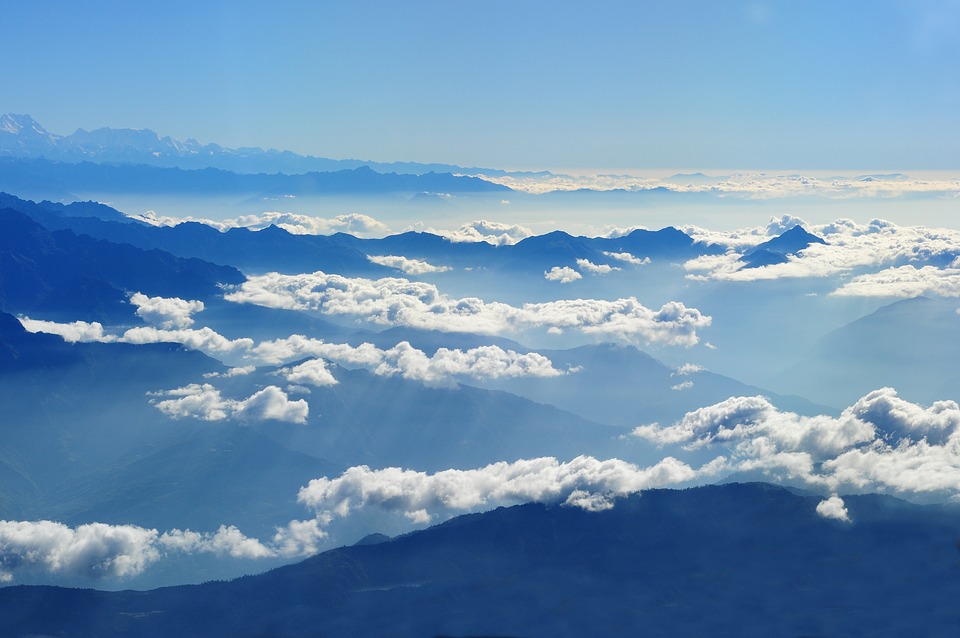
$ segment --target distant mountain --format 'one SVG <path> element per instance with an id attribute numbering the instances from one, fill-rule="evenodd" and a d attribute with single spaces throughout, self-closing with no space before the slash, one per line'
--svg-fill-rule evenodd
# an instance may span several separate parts
<path id="1" fill-rule="evenodd" d="M 232 581 L 137 592 L 118 592 L 23 586 L 0 588 L 0 633 L 7 635 L 55 635 L 69 637 L 204 635 L 229 637 L 331 635 L 346 637 L 498 636 L 565 637 L 642 634 L 656 637 L 730 635 L 750 637 L 831 635 L 898 636 L 952 636 L 956 630 L 956 601 L 960 593 L 955 542 L 960 516 L 955 508 L 923 507 L 880 496 L 844 496 L 852 524 L 829 520 L 816 514 L 819 497 L 803 496 L 765 484 L 730 484 L 682 490 L 653 490 L 619 500 L 612 509 L 596 512 L 554 505 L 528 504 L 460 517 L 428 529 L 392 539 L 332 550 L 295 565 Z"/>
<path id="2" fill-rule="evenodd" d="M 235 269 L 195 259 L 183 259 L 159 250 L 145 250 L 129 245 L 96 239 L 67 230 L 49 231 L 29 217 L 12 208 L 0 209 L 0 308 L 17 313 L 38 313 L 44 318 L 71 321 L 80 319 L 121 322 L 132 320 L 134 308 L 127 301 L 128 293 L 141 292 L 148 295 L 202 299 L 221 294 L 220 284 L 241 283 L 245 277 Z"/>
<path id="3" fill-rule="evenodd" d="M 247 147 L 233 149 L 214 144 L 203 144 L 191 138 L 181 142 L 168 136 L 161 137 L 150 129 L 123 129 L 101 128 L 90 131 L 80 129 L 67 136 L 51 133 L 29 115 L 7 114 L 0 116 L 0 156 L 28 159 L 44 158 L 48 160 L 74 163 L 87 162 L 114 164 L 139 164 L 158 167 L 192 169 L 214 168 L 237 173 L 272 173 L 299 174 L 313 172 L 349 171 L 365 166 L 380 173 L 400 173 L 420 175 L 432 172 L 490 176 L 512 174 L 501 170 L 486 168 L 470 168 L 445 164 L 405 162 L 379 162 L 349 159 L 341 160 L 299 155 L 288 151 Z M 522 176 L 528 173 L 511 173 Z"/>
<path id="4" fill-rule="evenodd" d="M 136 164 L 107 164 L 54 162 L 44 158 L 30 159 L 0 157 L 0 190 L 17 193 L 29 191 L 51 197 L 64 193 L 86 193 L 95 192 L 161 194 L 221 194 L 266 196 L 344 194 L 372 194 L 436 192 L 455 193 L 491 193 L 510 192 L 509 188 L 476 177 L 456 176 L 449 173 L 429 173 L 418 175 L 376 172 L 365 166 L 331 172 L 314 172 L 292 175 L 277 173 L 240 174 L 214 168 L 195 169 L 165 168 Z"/>
<path id="5" fill-rule="evenodd" d="M 892 303 L 824 336 L 804 359 L 790 366 L 771 380 L 778 387 L 789 387 L 793 391 L 829 405 L 847 406 L 871 390 L 887 386 L 895 388 L 905 398 L 926 404 L 945 399 L 960 400 L 960 369 L 956 366 L 960 358 L 960 317 L 957 313 L 958 302 L 918 297 Z"/>

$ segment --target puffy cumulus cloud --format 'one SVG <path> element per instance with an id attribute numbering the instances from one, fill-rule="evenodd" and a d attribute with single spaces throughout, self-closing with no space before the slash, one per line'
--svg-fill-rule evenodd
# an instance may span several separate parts
<path id="1" fill-rule="evenodd" d="M 550 359 L 537 353 L 520 353 L 495 346 L 483 346 L 466 350 L 440 348 L 431 356 L 405 342 L 401 342 L 392 348 L 384 350 L 367 343 L 354 347 L 344 344 L 331 344 L 297 335 L 289 338 L 261 344 L 258 348 L 259 355 L 278 361 L 299 356 L 309 355 L 349 365 L 361 365 L 381 376 L 398 376 L 423 382 L 429 385 L 453 385 L 457 377 L 480 379 L 510 378 L 529 376 L 544 378 L 560 376 L 577 370 L 557 370 Z M 320 387 L 337 383 L 322 359 L 314 359 L 290 368 L 283 368 L 278 372 L 292 383 L 305 383 Z"/>
<path id="2" fill-rule="evenodd" d="M 22 316 L 18 318 L 26 331 L 33 333 L 41 333 L 54 334 L 60 336 L 66 341 L 71 343 L 80 342 L 104 342 L 117 341 L 116 337 L 105 333 L 103 325 L 98 322 L 90 322 L 78 321 L 67 323 L 61 323 L 49 321 L 32 319 L 28 317 Z"/>
<path id="3" fill-rule="evenodd" d="M 946 297 L 960 297 L 960 268 L 955 267 L 945 268 L 937 268 L 929 265 L 918 268 L 912 264 L 898 267 L 888 268 L 876 273 L 869 273 L 855 277 L 831 293 L 834 296 L 885 297 L 909 298 L 924 295 L 936 295 Z"/>
<path id="4" fill-rule="evenodd" d="M 594 274 L 602 275 L 621 270 L 621 268 L 608 265 L 609 264 L 595 264 L 586 259 L 577 259 L 576 261 L 578 268 L 582 271 Z"/>
<path id="5" fill-rule="evenodd" d="M 562 284 L 570 283 L 577 280 L 582 279 L 582 275 L 577 271 L 570 267 L 553 266 L 549 271 L 544 272 L 544 278 L 550 281 L 556 281 Z"/>
<path id="6" fill-rule="evenodd" d="M 129 577 L 141 574 L 152 564 L 175 555 L 209 554 L 237 559 L 259 559 L 279 557 L 297 557 L 317 553 L 318 542 L 327 535 L 314 521 L 293 521 L 285 527 L 279 528 L 271 543 L 266 544 L 245 535 L 234 526 L 223 525 L 214 533 L 175 529 L 164 532 L 132 525 L 115 525 L 100 523 L 83 524 L 72 528 L 62 523 L 47 520 L 35 521 L 5 521 L 0 521 L 0 582 L 11 582 L 17 573 L 32 572 L 96 579 Z"/>
<path id="7" fill-rule="evenodd" d="M 149 326 L 130 328 L 114 340 L 125 343 L 138 344 L 161 343 L 179 343 L 187 347 L 218 358 L 231 355 L 238 355 L 251 349 L 254 345 L 254 340 L 247 338 L 243 338 L 232 340 L 225 337 L 208 327 L 193 329 L 166 330 Z"/>
<path id="8" fill-rule="evenodd" d="M 397 269 L 408 275 L 419 275 L 443 272 L 448 272 L 452 268 L 445 266 L 434 266 L 425 261 L 415 259 L 411 259 L 403 256 L 373 256 L 371 255 L 367 258 L 372 262 L 381 265 Z"/>
<path id="9" fill-rule="evenodd" d="M 351 234 L 358 237 L 383 237 L 391 232 L 386 225 L 371 217 L 360 213 L 342 214 L 332 218 L 324 218 L 292 213 L 270 211 L 255 215 L 246 215 L 224 220 L 212 220 L 203 218 L 158 216 L 152 210 L 142 215 L 132 217 L 155 226 L 173 226 L 186 222 L 198 222 L 212 227 L 222 232 L 235 228 L 246 228 L 252 230 L 261 230 L 272 225 L 283 229 L 292 234 L 309 235 L 326 235 L 342 232 Z"/>
<path id="10" fill-rule="evenodd" d="M 835 494 L 821 501 L 816 507 L 817 514 L 825 518 L 846 522 L 850 521 L 849 513 L 842 498 Z"/>
<path id="11" fill-rule="evenodd" d="M 454 298 L 443 295 L 435 285 L 400 278 L 368 279 L 329 275 L 319 271 L 311 274 L 287 275 L 275 273 L 249 277 L 247 281 L 225 297 L 230 301 L 271 307 L 319 311 L 330 315 L 350 315 L 379 324 L 405 326 L 429 330 L 497 334 L 532 328 L 578 329 L 585 333 L 612 335 L 630 341 L 690 346 L 700 342 L 696 331 L 710 325 L 712 318 L 679 302 L 668 302 L 658 310 L 646 308 L 633 297 L 614 300 L 578 299 L 525 304 L 521 308 L 498 302 L 486 302 L 477 298 Z"/>
<path id="12" fill-rule="evenodd" d="M 137 307 L 136 314 L 148 323 L 164 329 L 173 329 L 186 328 L 195 323 L 191 315 L 204 310 L 204 302 L 197 300 L 185 300 L 178 298 L 148 297 L 138 292 L 130 296 L 130 302 Z"/>
<path id="13" fill-rule="evenodd" d="M 10 582 L 16 571 L 38 569 L 45 572 L 94 577 L 116 576 L 121 577 L 139 574 L 148 565 L 159 559 L 160 554 L 156 546 L 159 535 L 157 531 L 126 525 L 117 526 L 95 523 L 70 528 L 60 522 L 45 521 L 0 521 L 0 580 Z"/>
<path id="14" fill-rule="evenodd" d="M 910 494 L 923 494 L 960 499 L 960 406 L 954 401 L 939 401 L 927 408 L 904 400 L 891 388 L 882 388 L 866 395 L 836 417 L 824 416 L 807 417 L 778 410 L 763 397 L 736 397 L 688 413 L 679 421 L 669 426 L 647 425 L 636 428 L 632 435 L 663 445 L 681 445 L 683 450 L 720 446 L 726 449 L 729 457 L 728 469 L 735 471 L 762 471 L 772 478 L 803 481 L 812 487 L 838 492 L 842 489 Z"/>
<path id="15" fill-rule="evenodd" d="M 723 466 L 722 458 L 697 470 L 673 458 L 665 458 L 654 466 L 643 468 L 618 459 L 600 460 L 587 456 L 580 456 L 568 462 L 561 462 L 551 457 L 495 463 L 478 469 L 466 470 L 446 470 L 432 474 L 397 468 L 373 470 L 366 466 L 351 467 L 338 477 L 314 479 L 299 491 L 298 500 L 316 511 L 320 520 L 328 521 L 335 517 L 346 517 L 353 509 L 375 507 L 402 513 L 415 522 L 427 522 L 440 512 L 455 513 L 504 504 L 527 502 L 561 503 L 593 510 L 608 509 L 616 497 L 651 488 L 687 482 L 701 476 L 714 474 Z"/>
<path id="16" fill-rule="evenodd" d="M 313 359 L 289 368 L 284 368 L 279 371 L 289 382 L 294 383 L 305 384 L 317 387 L 325 387 L 337 384 L 338 382 L 328 368 L 326 362 L 322 359 Z"/>
<path id="17" fill-rule="evenodd" d="M 814 244 L 788 257 L 786 262 L 754 268 L 746 268 L 740 258 L 745 250 L 769 238 L 768 233 L 802 220 L 785 217 L 774 221 L 768 226 L 723 233 L 684 229 L 696 239 L 727 246 L 727 254 L 701 256 L 685 263 L 689 279 L 700 280 L 751 281 L 784 278 L 814 277 L 819 278 L 860 273 L 876 269 L 890 270 L 873 277 L 867 275 L 841 294 L 878 294 L 884 283 L 889 283 L 892 291 L 891 296 L 904 296 L 911 290 L 924 289 L 953 291 L 959 265 L 955 262 L 960 252 L 960 231 L 912 226 L 901 226 L 876 218 L 862 225 L 848 219 L 840 219 L 825 225 L 803 225 L 808 231 L 823 238 L 827 244 Z M 898 268 L 903 266 L 915 266 L 914 271 Z M 938 270 L 921 266 L 948 267 Z"/>
<path id="18" fill-rule="evenodd" d="M 608 257 L 632 265 L 645 265 L 650 263 L 651 261 L 649 257 L 645 257 L 642 259 L 638 258 L 632 254 L 627 252 L 612 252 L 604 251 L 603 254 Z"/>
<path id="19" fill-rule="evenodd" d="M 468 243 L 485 242 L 496 246 L 511 245 L 533 235 L 533 231 L 525 226 L 503 223 L 485 220 L 477 220 L 461 226 L 458 230 L 449 230 L 427 229 L 427 232 L 443 237 L 454 243 Z"/>
<path id="20" fill-rule="evenodd" d="M 235 418 L 242 420 L 275 420 L 296 423 L 305 423 L 309 410 L 308 403 L 302 399 L 291 401 L 286 393 L 276 386 L 267 386 L 246 399 L 238 400 L 224 398 L 218 389 L 208 383 L 202 384 L 190 384 L 180 388 L 152 393 L 150 402 L 159 410 L 172 418 L 190 418 L 213 421 Z"/>
<path id="21" fill-rule="evenodd" d="M 688 389 L 694 387 L 694 382 L 690 380 L 686 380 L 678 384 L 671 386 L 671 390 L 679 391 Z"/>

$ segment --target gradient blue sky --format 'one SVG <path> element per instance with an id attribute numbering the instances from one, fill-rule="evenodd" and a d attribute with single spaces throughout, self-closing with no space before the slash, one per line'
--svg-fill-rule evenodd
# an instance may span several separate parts
<path id="1" fill-rule="evenodd" d="M 431 161 L 510 168 L 634 169 L 639 168 L 960 169 L 960 1 L 915 0 L 770 2 L 271 2 L 59 2 L 4 2 L 3 75 L 0 112 L 29 113 L 54 132 L 69 133 L 77 128 L 134 127 L 231 146 L 256 145 L 336 158 Z"/>

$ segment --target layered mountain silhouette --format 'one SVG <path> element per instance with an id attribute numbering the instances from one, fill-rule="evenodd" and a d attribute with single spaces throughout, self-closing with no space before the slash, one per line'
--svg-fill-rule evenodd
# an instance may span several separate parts
<path id="1" fill-rule="evenodd" d="M 53 134 L 27 114 L 8 114 L 0 115 L 0 156 L 24 158 L 45 158 L 52 161 L 121 164 L 140 164 L 161 167 L 177 167 L 187 169 L 215 168 L 238 173 L 274 173 L 297 174 L 312 172 L 332 172 L 367 167 L 382 173 L 402 173 L 419 175 L 431 172 L 468 174 L 505 175 L 506 171 L 488 168 L 468 168 L 447 164 L 404 162 L 378 162 L 348 159 L 342 160 L 300 155 L 287 151 L 254 147 L 226 148 L 214 143 L 202 144 L 193 138 L 182 141 L 166 136 L 162 137 L 148 129 L 123 129 L 101 128 L 90 131 L 80 129 L 69 135 Z"/>
<path id="2" fill-rule="evenodd" d="M 552 636 L 627 635 L 639 631 L 648 636 L 905 635 L 951 636 L 956 630 L 955 600 L 960 593 L 955 545 L 960 514 L 955 508 L 919 506 L 883 496 L 844 496 L 852 523 L 826 519 L 815 513 L 820 497 L 799 495 L 780 488 L 757 483 L 710 486 L 677 491 L 653 490 L 618 500 L 614 508 L 596 513 L 558 505 L 526 504 L 457 518 L 431 528 L 389 540 L 381 538 L 321 554 L 298 564 L 232 581 L 137 592 L 112 592 L 24 586 L 0 589 L 0 629 L 5 635 L 114 636 L 204 635 L 236 637 L 326 635 L 349 636 Z"/>

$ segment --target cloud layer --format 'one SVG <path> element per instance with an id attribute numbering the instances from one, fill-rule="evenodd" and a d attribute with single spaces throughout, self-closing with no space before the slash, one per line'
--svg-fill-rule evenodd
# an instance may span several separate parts
<path id="1" fill-rule="evenodd" d="M 627 341 L 690 346 L 699 342 L 697 331 L 710 325 L 711 318 L 679 302 L 669 302 L 657 310 L 646 308 L 634 297 L 613 300 L 579 299 L 526 304 L 520 307 L 498 302 L 486 302 L 477 298 L 453 298 L 443 294 L 435 285 L 399 278 L 365 279 L 318 272 L 291 276 L 275 273 L 249 277 L 246 282 L 224 297 L 230 301 L 279 308 L 319 311 L 326 314 L 352 316 L 381 325 L 404 326 L 430 330 L 468 332 L 482 334 L 504 334 L 532 328 L 576 329 L 585 333 L 619 337 Z"/>
<path id="2" fill-rule="evenodd" d="M 231 219 L 219 220 L 191 217 L 180 217 L 158 216 L 152 212 L 132 217 L 155 226 L 174 226 L 186 222 L 198 222 L 212 227 L 222 232 L 235 228 L 246 228 L 252 230 L 261 230 L 272 225 L 283 229 L 292 234 L 307 235 L 327 235 L 342 232 L 365 238 L 382 237 L 389 234 L 390 230 L 386 225 L 371 217 L 360 213 L 349 213 L 330 218 L 323 218 L 293 213 L 265 212 L 258 215 L 246 215 Z"/>

